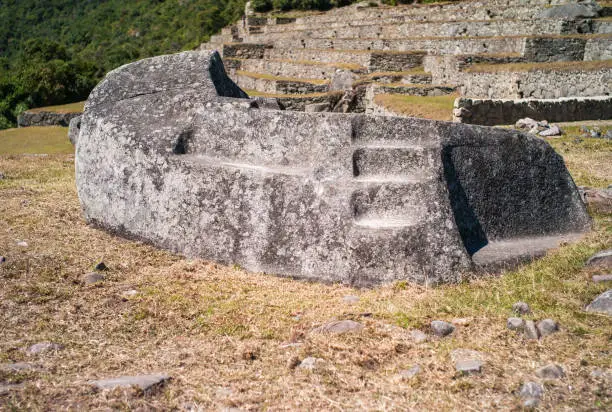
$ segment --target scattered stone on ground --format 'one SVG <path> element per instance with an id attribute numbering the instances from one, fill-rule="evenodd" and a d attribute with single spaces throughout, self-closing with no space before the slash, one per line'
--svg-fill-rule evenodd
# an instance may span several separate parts
<path id="1" fill-rule="evenodd" d="M 23 388 L 23 384 L 0 384 L 0 395 L 3 395 L 8 393 L 13 390 L 17 390 Z"/>
<path id="2" fill-rule="evenodd" d="M 5 178 L 5 174 L 1 172 L 0 173 L 0 180 L 4 180 Z"/>
<path id="3" fill-rule="evenodd" d="M 4 263 L 6 262 L 6 258 L 4 256 L 0 256 L 0 264 Z"/>
<path id="4" fill-rule="evenodd" d="M 410 369 L 400 371 L 398 375 L 401 379 L 405 380 L 409 380 L 415 377 L 421 372 L 421 368 L 420 365 L 415 365 L 409 368 Z"/>
<path id="5" fill-rule="evenodd" d="M 563 134 L 562 130 L 556 125 L 551 125 L 550 127 L 543 130 L 538 133 L 540 134 L 538 135 L 547 137 L 554 136 L 559 136 Z"/>
<path id="6" fill-rule="evenodd" d="M 554 320 L 550 319 L 545 319 L 543 320 L 542 320 L 537 323 L 537 327 L 540 337 L 544 337 L 554 333 L 558 331 L 559 330 L 559 326 L 558 325 Z"/>
<path id="7" fill-rule="evenodd" d="M 364 326 L 360 323 L 355 321 L 349 320 L 342 320 L 340 321 L 333 321 L 325 324 L 314 329 L 313 330 L 314 333 L 326 333 L 339 334 L 351 332 L 358 332 L 364 329 Z"/>
<path id="8" fill-rule="evenodd" d="M 591 372 L 590 377 L 596 379 L 601 379 L 605 380 L 609 382 L 612 382 L 612 371 L 610 370 L 606 370 L 596 369 Z"/>
<path id="9" fill-rule="evenodd" d="M 529 314 L 531 313 L 531 309 L 529 305 L 525 302 L 520 301 L 515 303 L 514 303 L 512 307 L 512 311 L 518 314 L 522 315 Z"/>
<path id="10" fill-rule="evenodd" d="M 612 274 L 606 274 L 604 275 L 593 275 L 592 277 L 592 281 L 596 283 L 601 283 L 605 282 L 612 281 Z M 1 262 L 1 258 L 0 260 Z"/>
<path id="11" fill-rule="evenodd" d="M 521 119 L 519 119 L 515 124 L 515 128 L 519 129 L 523 129 L 530 130 L 538 127 L 538 122 L 535 120 L 528 117 L 525 118 Z"/>
<path id="12" fill-rule="evenodd" d="M 137 295 L 138 293 L 138 291 L 134 289 L 132 289 L 130 290 L 124 291 L 121 296 L 125 299 L 128 299 Z"/>
<path id="13" fill-rule="evenodd" d="M 303 359 L 299 365 L 297 366 L 302 369 L 312 370 L 316 368 L 318 366 L 324 363 L 324 360 L 320 358 L 310 357 L 306 357 L 308 358 Z"/>
<path id="14" fill-rule="evenodd" d="M 469 374 L 480 373 L 483 364 L 482 361 L 475 359 L 466 359 L 464 360 L 459 360 L 455 363 L 455 367 L 457 371 L 461 374 Z"/>
<path id="15" fill-rule="evenodd" d="M 472 320 L 471 318 L 455 318 L 451 320 L 451 322 L 452 324 L 462 326 L 466 326 L 470 324 Z"/>
<path id="16" fill-rule="evenodd" d="M 593 267 L 612 268 L 612 249 L 608 249 L 599 252 L 590 257 L 586 262 L 586 266 Z"/>
<path id="17" fill-rule="evenodd" d="M 148 391 L 170 379 L 169 375 L 162 373 L 154 374 L 131 376 L 124 376 L 113 378 L 90 381 L 90 384 L 100 389 L 128 388 L 134 386 L 144 391 Z"/>
<path id="18" fill-rule="evenodd" d="M 524 402 L 523 404 L 525 407 L 532 408 L 537 406 L 542 397 L 544 392 L 544 388 L 540 383 L 536 382 L 527 382 L 522 385 L 520 392 L 520 395 Z"/>
<path id="19" fill-rule="evenodd" d="M 351 295 L 347 295 L 343 297 L 343 302 L 349 304 L 355 304 L 359 302 L 359 297 L 357 296 Z"/>
<path id="20" fill-rule="evenodd" d="M 94 270 L 99 271 L 104 271 L 108 270 L 108 268 L 105 264 L 104 262 L 100 262 L 95 266 Z"/>
<path id="21" fill-rule="evenodd" d="M 63 349 L 64 347 L 63 345 L 51 342 L 41 342 L 32 345 L 25 350 L 29 354 L 39 354 L 54 351 L 58 351 Z"/>
<path id="22" fill-rule="evenodd" d="M 537 329 L 535 324 L 534 321 L 528 320 L 526 322 L 525 320 L 523 327 L 524 333 L 526 338 L 531 339 L 538 339 L 539 337 L 538 329 Z"/>
<path id="23" fill-rule="evenodd" d="M 444 321 L 436 320 L 435 320 L 430 323 L 431 329 L 433 334 L 439 337 L 444 337 L 450 334 L 455 330 L 455 326 L 450 323 Z"/>
<path id="24" fill-rule="evenodd" d="M 412 329 L 409 333 L 411 340 L 418 344 L 418 343 L 422 343 L 426 341 L 427 339 L 427 335 L 421 331 L 417 329 Z"/>
<path id="25" fill-rule="evenodd" d="M 579 186 L 578 189 L 585 204 L 587 204 L 593 212 L 604 213 L 612 213 L 612 186 L 605 189 L 600 189 L 583 186 Z M 609 263 L 607 267 L 611 267 Z"/>
<path id="26" fill-rule="evenodd" d="M 24 241 L 19 241 L 15 244 L 17 244 L 17 246 L 22 247 L 28 247 L 28 243 Z"/>
<path id="27" fill-rule="evenodd" d="M 544 379 L 559 379 L 564 377 L 565 375 L 563 368 L 559 365 L 555 364 L 550 364 L 540 368 L 535 371 L 537 377 Z"/>
<path id="28" fill-rule="evenodd" d="M 16 372 L 36 370 L 39 369 L 39 366 L 34 364 L 23 362 L 17 362 L 15 363 L 10 363 L 0 364 L 0 371 L 5 371 Z"/>
<path id="29" fill-rule="evenodd" d="M 612 289 L 609 289 L 598 296 L 586 307 L 586 311 L 590 312 L 594 312 L 601 313 L 612 316 Z"/>
<path id="30" fill-rule="evenodd" d="M 511 330 L 522 330 L 524 326 L 524 322 L 522 318 L 512 317 L 511 317 L 507 319 L 507 328 Z"/>
<path id="31" fill-rule="evenodd" d="M 82 278 L 83 283 L 86 285 L 94 284 L 105 280 L 105 276 L 103 274 L 95 272 L 92 272 L 85 274 Z"/>

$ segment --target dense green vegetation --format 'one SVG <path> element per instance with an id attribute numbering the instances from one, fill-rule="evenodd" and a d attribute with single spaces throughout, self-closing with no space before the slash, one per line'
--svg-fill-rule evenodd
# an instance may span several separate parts
<path id="1" fill-rule="evenodd" d="M 13 126 L 19 113 L 28 108 L 67 103 L 83 99 L 107 71 L 136 59 L 194 48 L 230 22 L 239 18 L 243 14 L 245 0 L 0 0 L 0 129 Z"/>

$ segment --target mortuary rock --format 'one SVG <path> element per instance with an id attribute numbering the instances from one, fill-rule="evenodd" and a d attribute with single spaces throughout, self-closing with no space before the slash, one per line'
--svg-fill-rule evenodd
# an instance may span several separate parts
<path id="1" fill-rule="evenodd" d="M 612 316 L 612 289 L 610 289 L 596 297 L 586 308 L 586 311 L 593 312 L 601 313 Z"/>
<path id="2" fill-rule="evenodd" d="M 227 77 L 217 52 L 186 52 L 141 60 L 115 69 L 94 89 L 86 103 L 79 130 L 71 130 L 78 141 L 75 154 L 77 191 L 87 223 L 117 234 L 146 241 L 190 257 L 199 257 L 241 266 L 248 270 L 315 280 L 365 286 L 402 280 L 424 284 L 460 282 L 470 271 L 515 265 L 590 229 L 591 221 L 561 157 L 543 140 L 514 131 L 421 119 L 347 114 L 290 112 L 259 106 Z"/>

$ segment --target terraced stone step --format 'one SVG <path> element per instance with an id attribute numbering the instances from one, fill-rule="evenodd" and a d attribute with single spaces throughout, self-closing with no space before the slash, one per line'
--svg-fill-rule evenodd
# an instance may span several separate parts
<path id="1" fill-rule="evenodd" d="M 482 37 L 478 38 L 470 37 L 433 37 L 429 38 L 417 37 L 398 39 L 374 39 L 362 38 L 340 39 L 318 38 L 311 37 L 303 38 L 282 38 L 273 42 L 274 48 L 291 49 L 355 50 L 380 51 L 423 51 L 433 54 L 465 54 L 488 53 L 519 53 L 523 51 L 525 39 L 532 36 L 519 36 L 511 37 Z"/>
<path id="2" fill-rule="evenodd" d="M 315 79 L 287 78 L 289 77 L 274 76 L 237 70 L 231 77 L 241 88 L 245 89 L 256 90 L 260 92 L 274 94 L 293 94 L 316 93 L 323 93 L 328 91 L 328 86 L 329 82 L 325 80 Z"/>
<path id="3" fill-rule="evenodd" d="M 320 109 L 317 111 L 329 111 L 336 105 L 344 93 L 339 91 L 319 93 L 289 94 L 265 93 L 254 90 L 245 90 L 249 96 L 254 97 L 275 98 L 282 110 L 305 111 L 307 105 L 315 105 Z"/>
<path id="4" fill-rule="evenodd" d="M 425 72 L 423 67 L 416 67 L 410 70 L 400 71 L 374 72 L 361 76 L 358 82 L 365 83 L 369 82 L 382 83 L 394 83 L 417 84 L 430 84 L 432 80 L 431 74 Z"/>
<path id="5" fill-rule="evenodd" d="M 484 0 L 480 1 L 469 1 L 439 4 L 418 4 L 390 7 L 386 6 L 354 8 L 354 10 L 340 9 L 304 17 L 299 17 L 295 20 L 296 24 L 326 24 L 336 22 L 340 19 L 363 20 L 384 19 L 402 17 L 420 18 L 430 20 L 462 20 L 473 19 L 482 20 L 499 18 L 514 19 L 532 18 L 542 11 L 550 8 L 550 1 L 546 0 L 523 2 L 525 1 L 489 1 Z"/>
<path id="6" fill-rule="evenodd" d="M 355 38 L 384 39 L 392 40 L 412 37 L 417 38 L 442 37 L 482 37 L 568 34 L 591 33 L 608 33 L 612 28 L 612 22 L 605 20 L 585 26 L 582 22 L 563 20 L 546 19 L 538 21 L 535 25 L 533 20 L 506 20 L 484 21 L 438 22 L 428 22 L 386 25 L 376 24 L 335 28 L 321 27 L 302 30 L 285 30 L 281 32 L 273 33 L 265 32 L 261 34 L 249 36 L 249 41 L 260 43 L 277 41 L 284 38 L 312 38 L 345 39 Z"/>
<path id="7" fill-rule="evenodd" d="M 323 80 L 328 80 L 335 74 L 337 70 L 348 70 L 360 74 L 368 71 L 365 67 L 354 64 L 348 64 L 338 63 L 334 64 L 303 60 L 298 61 L 274 59 L 226 59 L 227 65 L 234 69 L 252 73 L 256 73 L 274 76 L 280 76 L 294 78 L 305 78 Z"/>

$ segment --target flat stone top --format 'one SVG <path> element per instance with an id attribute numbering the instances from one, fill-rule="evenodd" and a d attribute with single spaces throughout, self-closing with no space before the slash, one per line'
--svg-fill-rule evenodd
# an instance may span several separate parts
<path id="1" fill-rule="evenodd" d="M 94 89 L 89 96 L 85 106 L 85 111 L 100 104 L 116 102 L 138 96 L 173 90 L 197 90 L 202 95 L 209 100 L 217 96 L 244 98 L 248 97 L 242 90 L 227 78 L 220 56 L 216 51 L 191 51 L 143 59 L 120 67 L 110 72 L 106 76 Z"/>

